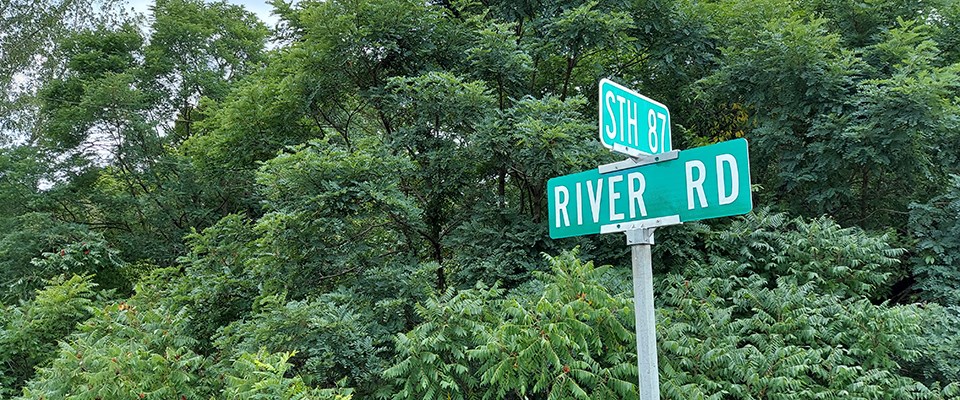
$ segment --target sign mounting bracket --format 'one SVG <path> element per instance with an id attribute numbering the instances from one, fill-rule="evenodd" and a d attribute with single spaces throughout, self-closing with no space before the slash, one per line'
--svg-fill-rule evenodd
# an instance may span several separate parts
<path id="1" fill-rule="evenodd" d="M 655 163 L 677 159 L 679 155 L 680 150 L 673 150 L 665 153 L 650 155 L 642 155 L 621 161 L 599 166 L 598 169 L 599 173 L 603 174 L 610 173 Z"/>

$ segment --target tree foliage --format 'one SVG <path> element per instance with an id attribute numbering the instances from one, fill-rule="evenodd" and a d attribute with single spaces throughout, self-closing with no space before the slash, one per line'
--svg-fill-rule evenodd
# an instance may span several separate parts
<path id="1" fill-rule="evenodd" d="M 910 219 L 915 237 L 918 242 L 918 249 L 913 274 L 919 278 L 918 288 L 922 298 L 948 305 L 956 305 L 960 299 L 956 290 L 960 285 L 960 240 L 960 217 L 960 176 L 953 175 L 949 191 L 923 204 L 912 204 Z"/>
<path id="2" fill-rule="evenodd" d="M 418 311 L 425 321 L 409 332 L 396 337 L 400 361 L 385 372 L 398 386 L 393 398 L 503 398 L 511 396 L 542 398 L 636 398 L 636 357 L 632 347 L 636 343 L 628 326 L 632 316 L 628 298 L 613 295 L 601 282 L 601 277 L 610 272 L 608 267 L 595 268 L 592 264 L 579 261 L 573 252 L 549 259 L 551 272 L 540 274 L 544 293 L 539 299 L 504 297 L 501 290 L 482 286 L 455 294 L 451 291 L 439 298 L 429 299 Z"/>
<path id="3" fill-rule="evenodd" d="M 3 327 L 0 331 L 0 353 L 2 357 L 0 373 L 0 389 L 5 397 L 16 393 L 15 390 L 34 377 L 36 367 L 43 365 L 55 355 L 57 342 L 77 329 L 77 324 L 89 318 L 92 314 L 94 309 L 101 301 L 96 290 L 96 284 L 91 281 L 91 276 L 73 275 L 69 280 L 61 276 L 47 282 L 47 286 L 37 292 L 35 298 L 15 306 L 7 306 L 2 310 Z"/>

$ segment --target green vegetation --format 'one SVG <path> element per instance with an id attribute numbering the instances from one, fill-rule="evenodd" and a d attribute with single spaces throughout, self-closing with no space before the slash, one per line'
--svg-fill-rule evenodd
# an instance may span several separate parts
<path id="1" fill-rule="evenodd" d="M 269 27 L 238 5 L 198 0 L 156 0 L 147 18 L 126 15 L 112 2 L 73 0 L 11 1 L 0 6 L 0 220 L 0 399 L 636 399 L 638 392 L 629 253 L 621 234 L 549 240 L 546 223 L 546 180 L 619 160 L 596 139 L 598 80 L 609 77 L 669 106 L 676 150 L 742 137 L 749 139 L 756 211 L 746 216 L 661 228 L 654 254 L 661 396 L 670 399 L 960 399 L 960 3 L 955 1 L 835 0 L 648 0 L 548 1 L 274 0 L 278 26 Z"/>

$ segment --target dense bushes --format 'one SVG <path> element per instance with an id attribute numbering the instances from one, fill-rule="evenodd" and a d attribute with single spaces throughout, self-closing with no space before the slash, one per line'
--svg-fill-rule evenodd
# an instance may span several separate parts
<path id="1" fill-rule="evenodd" d="M 253 229 L 228 217 L 220 226 L 193 237 L 194 255 L 184 271 L 160 268 L 139 281 L 134 297 L 109 301 L 112 291 L 97 291 L 89 276 L 55 280 L 32 300 L 4 310 L 5 327 L 0 338 L 5 357 L 3 376 L 8 395 L 24 384 L 23 398 L 240 398 L 263 395 L 273 398 L 502 398 L 521 395 L 533 398 L 635 398 L 637 389 L 631 292 L 626 270 L 581 261 L 575 251 L 545 258 L 546 271 L 511 291 L 479 284 L 471 289 L 453 289 L 423 298 L 400 326 L 375 312 L 399 308 L 370 307 L 369 291 L 340 290 L 293 301 L 252 286 L 229 303 L 246 303 L 239 313 L 220 313 L 217 320 L 204 319 L 209 309 L 196 306 L 205 293 L 187 289 L 216 275 L 208 261 L 224 259 L 216 242 Z M 957 395 L 955 352 L 950 351 L 957 337 L 954 311 L 937 306 L 879 304 L 872 301 L 884 287 L 901 251 L 889 245 L 887 237 L 839 227 L 829 219 L 806 220 L 760 211 L 720 229 L 698 227 L 698 233 L 710 241 L 702 259 L 692 259 L 682 268 L 660 275 L 656 282 L 662 394 L 667 398 L 860 398 L 944 399 Z M 242 263 L 220 273 L 241 276 L 248 267 Z M 212 324 L 199 331 L 191 325 L 201 321 Z M 212 330 L 216 339 L 205 337 L 196 336 Z"/>

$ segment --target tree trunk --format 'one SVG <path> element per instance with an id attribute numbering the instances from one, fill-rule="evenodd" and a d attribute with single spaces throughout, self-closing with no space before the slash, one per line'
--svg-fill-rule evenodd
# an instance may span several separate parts
<path id="1" fill-rule="evenodd" d="M 442 247 L 439 241 L 439 238 L 432 243 L 433 247 L 434 259 L 438 264 L 437 273 L 437 289 L 439 293 L 443 293 L 445 291 L 446 287 L 445 270 L 444 272 L 443 262 Z"/>
<path id="2" fill-rule="evenodd" d="M 564 82 L 560 99 L 561 101 L 565 101 L 568 93 L 569 85 L 571 78 L 572 72 L 576 64 L 576 60 L 575 57 L 569 57 L 567 60 L 567 65 L 564 77 Z"/>
<path id="3" fill-rule="evenodd" d="M 499 171 L 498 182 L 498 206 L 500 210 L 504 209 L 505 205 L 505 184 L 506 172 L 503 168 Z"/>

